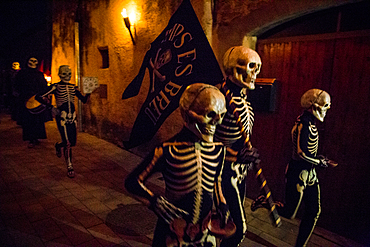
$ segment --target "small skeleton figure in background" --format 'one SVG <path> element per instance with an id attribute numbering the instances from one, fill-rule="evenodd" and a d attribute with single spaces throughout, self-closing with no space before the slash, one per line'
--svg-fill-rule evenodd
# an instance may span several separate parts
<path id="1" fill-rule="evenodd" d="M 253 110 L 250 104 L 247 100 L 247 90 L 253 90 L 255 87 L 255 80 L 261 69 L 261 60 L 257 52 L 251 49 L 241 46 L 236 46 L 229 49 L 225 54 L 223 60 L 223 66 L 226 77 L 226 81 L 223 85 L 222 91 L 225 93 L 225 88 L 230 91 L 231 98 L 228 103 L 227 108 L 227 112 L 222 124 L 218 125 L 215 136 L 215 139 L 222 142 L 233 150 L 237 152 L 241 162 L 227 161 L 225 163 L 222 178 L 222 185 L 225 197 L 230 210 L 230 214 L 236 226 L 236 232 L 232 237 L 221 240 L 221 246 L 228 247 L 238 246 L 244 238 L 247 228 L 244 207 L 244 202 L 246 194 L 246 180 L 247 172 L 252 166 L 254 162 L 259 162 L 257 149 L 250 147 L 250 141 L 245 139 L 242 132 L 244 131 L 248 138 L 252 133 L 252 129 L 254 121 L 254 115 Z M 243 126 L 243 130 L 238 123 L 238 119 L 231 104 L 235 104 L 235 108 Z"/>
<path id="2" fill-rule="evenodd" d="M 5 69 L 2 75 L 0 72 L 0 93 L 2 93 L 2 95 L 0 95 L 0 103 L 3 103 L 5 108 L 8 109 L 12 110 L 13 99 L 14 85 L 14 81 L 15 77 L 20 70 L 20 63 L 18 62 L 13 62 L 11 68 L 9 69 Z"/>
<path id="3" fill-rule="evenodd" d="M 152 245 L 153 247 L 174 246 L 216 246 L 216 241 L 207 228 L 210 222 L 213 202 L 215 204 L 221 217 L 221 222 L 227 223 L 228 217 L 228 211 L 221 187 L 221 174 L 226 151 L 226 147 L 220 142 L 213 142 L 213 138 L 217 124 L 221 123 L 226 112 L 225 99 L 221 92 L 216 87 L 201 83 L 195 83 L 187 87 L 180 99 L 180 110 L 185 123 L 183 129 L 172 138 L 156 148 L 146 158 L 125 180 L 125 187 L 131 193 L 145 199 L 144 203 L 149 201 L 149 208 L 157 214 L 158 218 Z M 165 181 L 165 196 L 156 195 L 145 186 L 146 180 L 156 172 L 162 173 Z"/>
<path id="4" fill-rule="evenodd" d="M 316 119 L 323 123 L 328 109 L 330 109 L 331 102 L 330 95 L 325 91 L 318 89 L 310 89 L 304 93 L 301 99 L 301 105 L 304 111 L 297 119 L 291 131 L 293 147 L 293 151 L 291 160 L 287 166 L 286 173 L 285 204 L 277 202 L 276 204 L 279 214 L 284 217 L 291 219 L 295 217 L 302 200 L 305 204 L 305 212 L 300 224 L 299 231 L 295 246 L 305 246 L 310 238 L 320 214 L 321 210 L 319 182 L 316 171 L 316 167 L 325 168 L 329 166 L 335 167 L 338 164 L 321 155 L 317 155 L 318 151 L 319 135 L 316 125 Z M 264 206 L 264 197 L 260 196 L 252 203 L 251 207 L 252 211 Z"/>
<path id="5" fill-rule="evenodd" d="M 75 96 L 85 104 L 91 94 L 82 95 L 75 85 L 70 83 L 72 73 L 70 67 L 67 65 L 63 65 L 59 67 L 59 72 L 58 74 L 61 80 L 60 82 L 51 85 L 46 92 L 41 93 L 36 96 L 36 99 L 40 102 L 52 108 L 55 116 L 59 132 L 60 132 L 62 143 L 55 143 L 56 153 L 57 157 L 62 157 L 62 148 L 67 167 L 67 173 L 68 177 L 73 178 L 75 174 L 72 163 L 72 147 L 76 145 L 76 124 L 77 126 L 76 118 L 76 114 L 74 102 Z M 55 110 L 50 101 L 45 101 L 45 97 L 52 94 L 54 94 L 56 101 L 57 107 Z"/>
<path id="6" fill-rule="evenodd" d="M 17 119 L 19 112 L 19 94 L 16 90 L 15 80 L 17 73 L 21 70 L 20 63 L 18 62 L 13 62 L 12 65 L 11 69 L 7 70 L 4 71 L 3 84 L 4 87 L 0 89 L 0 93 L 3 88 L 4 97 L 3 99 L 5 108 L 9 108 L 11 112 L 12 121 L 13 120 L 17 120 Z"/>

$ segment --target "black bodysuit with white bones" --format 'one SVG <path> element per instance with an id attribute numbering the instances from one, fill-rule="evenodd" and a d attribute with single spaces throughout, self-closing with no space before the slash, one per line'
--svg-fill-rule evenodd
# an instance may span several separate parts
<path id="1" fill-rule="evenodd" d="M 312 233 L 321 212 L 320 193 L 319 183 L 315 167 L 320 165 L 320 160 L 317 156 L 319 140 L 319 134 L 315 123 L 316 119 L 314 115 L 308 111 L 304 111 L 303 114 L 298 117 L 295 124 L 292 129 L 291 133 L 293 146 L 292 158 L 287 167 L 286 176 L 285 202 L 284 206 L 280 205 L 277 208 L 280 215 L 287 218 L 294 218 L 302 201 L 304 202 L 305 206 L 304 214 L 299 228 L 299 232 L 296 243 L 296 246 L 304 246 Z"/>
<path id="2" fill-rule="evenodd" d="M 182 128 L 184 129 L 173 138 L 159 146 L 129 175 L 125 181 L 125 186 L 128 191 L 141 197 L 148 199 L 151 203 L 150 208 L 157 214 L 158 218 L 152 246 L 215 246 L 215 238 L 208 233 L 207 227 L 209 222 L 213 204 L 220 205 L 221 181 L 220 176 L 226 151 L 226 147 L 222 143 L 195 141 L 196 137 L 188 128 Z M 147 179 L 156 172 L 162 173 L 165 183 L 165 198 L 157 196 L 144 185 Z M 183 218 L 180 221 L 178 217 Z"/>
<path id="3" fill-rule="evenodd" d="M 77 126 L 76 117 L 76 112 L 74 102 L 75 96 L 84 103 L 86 103 L 89 97 L 89 93 L 84 97 L 74 84 L 66 83 L 61 81 L 52 85 L 48 87 L 47 91 L 36 95 L 36 99 L 42 103 L 46 104 L 51 107 L 52 107 L 50 102 L 45 102 L 43 98 L 51 94 L 54 94 L 56 100 L 57 108 L 60 113 L 56 117 L 57 126 L 61 136 L 62 142 L 56 144 L 56 149 L 64 148 L 64 154 L 66 161 L 68 170 L 73 169 L 72 162 L 72 152 L 71 147 L 76 146 L 76 124 Z"/>
<path id="4" fill-rule="evenodd" d="M 245 179 L 248 171 L 251 167 L 252 163 L 245 164 L 238 162 L 225 161 L 225 163 L 222 175 L 222 185 L 226 201 L 229 207 L 231 217 L 237 227 L 236 233 L 231 237 L 222 241 L 220 246 L 238 246 L 244 237 L 247 229 L 246 220 L 244 209 L 244 201 L 246 194 L 246 183 Z M 232 102 L 228 102 L 227 107 L 227 112 L 221 124 L 216 127 L 215 140 L 220 141 L 235 151 L 241 151 L 244 147 L 245 140 L 244 139 L 236 118 L 229 104 L 234 104 L 244 128 L 249 137 L 252 133 L 252 129 L 254 122 L 254 115 L 253 110 L 250 104 L 247 100 L 247 96 L 243 92 L 243 88 L 239 87 L 228 79 L 225 84 L 230 91 L 232 96 Z"/>

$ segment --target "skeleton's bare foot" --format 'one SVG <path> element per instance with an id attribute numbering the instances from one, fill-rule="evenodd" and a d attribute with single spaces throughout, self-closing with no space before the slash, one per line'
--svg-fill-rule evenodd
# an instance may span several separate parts
<path id="1" fill-rule="evenodd" d="M 275 200 L 274 205 L 278 208 L 283 208 L 284 206 L 284 204 L 282 202 L 276 201 Z"/>
<path id="2" fill-rule="evenodd" d="M 74 178 L 75 177 L 75 173 L 73 167 L 68 167 L 67 176 L 70 178 Z"/>
<path id="3" fill-rule="evenodd" d="M 267 206 L 266 197 L 263 195 L 258 196 L 252 203 L 251 206 L 251 211 L 253 212 L 257 210 L 257 209 L 262 207 L 266 208 Z"/>
<path id="4" fill-rule="evenodd" d="M 253 212 L 259 208 L 264 208 L 269 209 L 269 205 L 267 201 L 265 196 L 264 195 L 260 195 L 252 202 L 251 207 L 251 211 L 253 211 Z M 284 204 L 282 202 L 276 201 L 272 203 L 275 207 L 280 208 L 284 207 Z"/>

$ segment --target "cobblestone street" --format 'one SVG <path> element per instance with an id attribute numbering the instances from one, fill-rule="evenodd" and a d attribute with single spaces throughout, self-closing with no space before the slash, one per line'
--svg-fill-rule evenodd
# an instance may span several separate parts
<path id="1" fill-rule="evenodd" d="M 27 148 L 27 142 L 22 142 L 22 128 L 11 120 L 9 114 L 1 113 L 0 121 L 0 246 L 7 246 L 130 246 L 150 246 L 156 218 L 155 214 L 129 195 L 123 188 L 123 182 L 127 174 L 140 162 L 142 158 L 101 139 L 83 132 L 78 133 L 77 144 L 73 149 L 73 160 L 76 177 L 72 179 L 67 177 L 67 170 L 63 158 L 58 158 L 55 154 L 54 144 L 60 139 L 55 122 L 46 122 L 47 134 L 48 138 L 33 148 Z M 246 199 L 246 209 L 248 216 L 248 232 L 244 241 L 240 246 L 293 246 L 298 229 L 298 220 L 283 220 L 282 227 L 276 228 L 271 224 L 266 210 L 262 209 L 252 213 L 250 209 L 251 199 Z M 352 241 L 320 228 L 316 227 L 308 246 L 362 246 Z M 162 180 L 158 176 L 149 181 L 151 186 L 163 189 Z"/>

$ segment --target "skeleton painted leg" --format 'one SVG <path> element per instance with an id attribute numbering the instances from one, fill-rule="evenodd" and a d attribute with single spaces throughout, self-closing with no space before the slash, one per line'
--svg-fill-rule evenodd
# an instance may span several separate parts
<path id="1" fill-rule="evenodd" d="M 303 200 L 305 205 L 305 210 L 303 218 L 302 218 L 296 243 L 295 247 L 301 247 L 306 245 L 313 231 L 317 221 L 321 212 L 320 193 L 319 183 L 311 186 L 307 186 Z"/>
<path id="2" fill-rule="evenodd" d="M 305 188 L 307 187 L 308 171 L 303 169 L 301 165 L 295 161 L 291 161 L 287 167 L 285 178 L 286 178 L 285 189 L 285 200 L 284 204 L 282 203 L 277 203 L 276 205 L 279 215 L 288 219 L 294 219 L 298 210 L 300 206 L 305 192 Z"/>
<path id="3" fill-rule="evenodd" d="M 237 177 L 229 176 L 224 175 L 223 178 L 223 185 L 224 195 L 227 203 L 229 207 L 230 214 L 236 226 L 236 233 L 229 238 L 222 240 L 220 246 L 223 247 L 231 247 L 238 246 L 243 239 L 244 239 L 245 235 L 247 229 L 246 220 L 244 209 L 244 203 L 246 187 L 246 183 L 245 179 L 239 181 Z"/>
<path id="4" fill-rule="evenodd" d="M 72 150 L 69 143 L 68 143 L 66 147 L 64 149 L 64 155 L 67 166 L 67 176 L 71 178 L 72 178 L 76 175 L 75 174 L 72 163 Z"/>
<path id="5" fill-rule="evenodd" d="M 305 186 L 301 185 L 298 183 L 295 184 L 289 183 L 286 184 L 285 204 L 278 204 L 276 205 L 280 216 L 282 216 L 289 219 L 294 219 L 299 208 L 301 204 L 304 193 Z"/>

